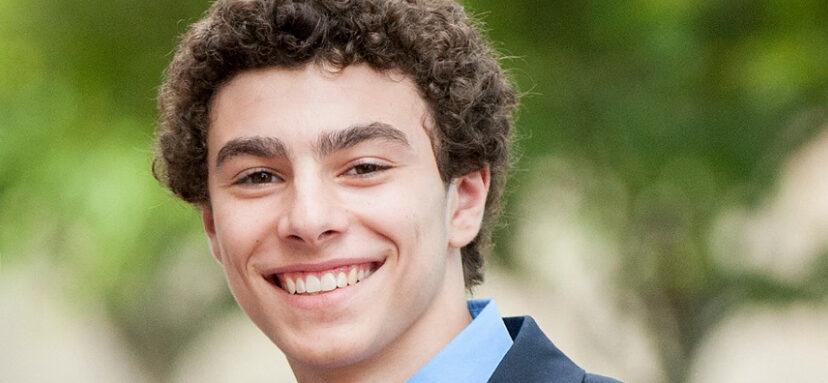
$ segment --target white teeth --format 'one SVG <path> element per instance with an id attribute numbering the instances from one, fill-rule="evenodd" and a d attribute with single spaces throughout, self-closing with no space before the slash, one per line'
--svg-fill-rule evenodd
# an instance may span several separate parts
<path id="1" fill-rule="evenodd" d="M 334 290 L 337 286 L 336 278 L 334 277 L 332 273 L 326 273 L 322 276 L 321 281 L 321 290 L 324 291 L 329 291 Z"/>
<path id="2" fill-rule="evenodd" d="M 294 294 L 296 291 L 296 285 L 292 279 L 287 277 L 285 279 L 285 283 L 287 291 L 291 294 Z"/>
<path id="3" fill-rule="evenodd" d="M 321 283 L 319 279 L 315 276 L 313 275 L 308 275 L 305 280 L 305 285 L 307 294 L 308 293 L 315 293 L 321 290 Z"/>
<path id="4" fill-rule="evenodd" d="M 348 281 L 346 276 L 344 272 L 340 271 L 337 275 L 336 280 L 336 287 L 340 288 L 345 287 L 348 285 Z"/>
<path id="5" fill-rule="evenodd" d="M 357 280 L 357 268 L 352 266 L 349 271 L 348 276 L 348 285 L 352 285 L 356 284 Z"/>
<path id="6" fill-rule="evenodd" d="M 321 277 L 316 274 L 305 274 L 303 279 L 302 274 L 294 273 L 295 279 L 286 275 L 280 277 L 284 289 L 290 294 L 311 294 L 321 292 L 326 292 L 356 284 L 361 281 L 369 277 L 375 271 L 363 264 L 362 266 L 351 266 L 346 269 L 341 269 L 337 272 L 325 272 Z"/>

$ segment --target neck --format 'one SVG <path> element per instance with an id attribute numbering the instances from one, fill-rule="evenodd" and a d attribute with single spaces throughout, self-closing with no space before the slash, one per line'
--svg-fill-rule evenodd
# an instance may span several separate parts
<path id="1" fill-rule="evenodd" d="M 455 255 L 449 257 L 444 285 L 426 312 L 392 343 L 372 357 L 354 364 L 325 370 L 312 366 L 303 366 L 291 361 L 291 366 L 299 383 L 318 382 L 364 382 L 368 381 L 397 382 L 404 382 L 441 350 L 471 322 L 464 294 L 465 289 L 459 251 Z"/>

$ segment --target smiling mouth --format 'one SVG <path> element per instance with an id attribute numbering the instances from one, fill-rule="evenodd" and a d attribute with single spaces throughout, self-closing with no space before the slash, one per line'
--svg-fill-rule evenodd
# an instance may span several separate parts
<path id="1" fill-rule="evenodd" d="M 359 264 L 336 267 L 328 270 L 309 272 L 292 272 L 273 274 L 267 277 L 268 281 L 272 284 L 290 294 L 299 295 L 311 295 L 320 294 L 356 285 L 360 283 L 371 276 L 382 264 L 377 261 Z"/>

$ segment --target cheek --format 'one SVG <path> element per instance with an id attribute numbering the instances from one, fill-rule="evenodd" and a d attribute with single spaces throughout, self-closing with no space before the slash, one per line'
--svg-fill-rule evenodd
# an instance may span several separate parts
<path id="1" fill-rule="evenodd" d="M 261 212 L 268 211 L 258 206 L 247 206 L 242 203 L 235 203 L 230 206 L 214 206 L 214 210 L 216 225 L 216 236 L 225 262 L 228 262 L 238 268 L 242 268 L 248 259 L 266 238 L 267 234 L 275 230 L 270 218 Z"/>
<path id="2" fill-rule="evenodd" d="M 408 264 L 430 262 L 431 258 L 440 255 L 447 246 L 445 211 L 445 197 L 441 184 L 435 185 L 427 184 L 409 185 L 391 185 L 378 189 L 367 195 L 360 196 L 358 205 L 354 210 L 359 212 L 359 220 L 372 232 L 392 242 L 402 258 L 396 262 Z"/>
<path id="3" fill-rule="evenodd" d="M 441 207 L 442 196 L 439 190 L 425 185 L 398 182 L 393 184 L 385 185 L 375 188 L 368 193 L 359 191 L 350 196 L 356 204 L 352 205 L 355 212 L 367 217 L 373 217 L 373 220 L 384 222 L 383 226 L 391 228 L 399 228 L 425 224 L 432 225 L 435 214 Z"/>
<path id="4" fill-rule="evenodd" d="M 216 229 L 217 244 L 220 248 L 223 268 L 231 293 L 239 304 L 256 323 L 267 323 L 261 320 L 263 314 L 260 309 L 254 286 L 255 281 L 250 279 L 257 274 L 249 272 L 251 261 L 265 239 L 269 226 L 268 217 L 260 212 L 264 211 L 259 207 L 246 206 L 242 203 L 235 202 L 227 205 L 214 204 L 214 213 L 217 224 Z"/>

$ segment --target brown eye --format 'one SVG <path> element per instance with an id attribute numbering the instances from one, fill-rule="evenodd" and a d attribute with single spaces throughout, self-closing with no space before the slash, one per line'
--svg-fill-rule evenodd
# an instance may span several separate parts
<path id="1" fill-rule="evenodd" d="M 380 164 L 372 163 L 362 163 L 353 166 L 346 173 L 347 175 L 360 176 L 367 176 L 376 173 L 381 172 L 390 168 L 390 166 Z"/>
<path id="2" fill-rule="evenodd" d="M 264 184 L 276 182 L 278 181 L 278 177 L 270 172 L 264 171 L 257 171 L 247 175 L 239 180 L 238 184 Z"/>
<path id="3" fill-rule="evenodd" d="M 381 170 L 381 166 L 380 166 L 376 164 L 361 164 L 354 167 L 354 170 L 356 174 L 365 174 L 375 172 Z"/>

